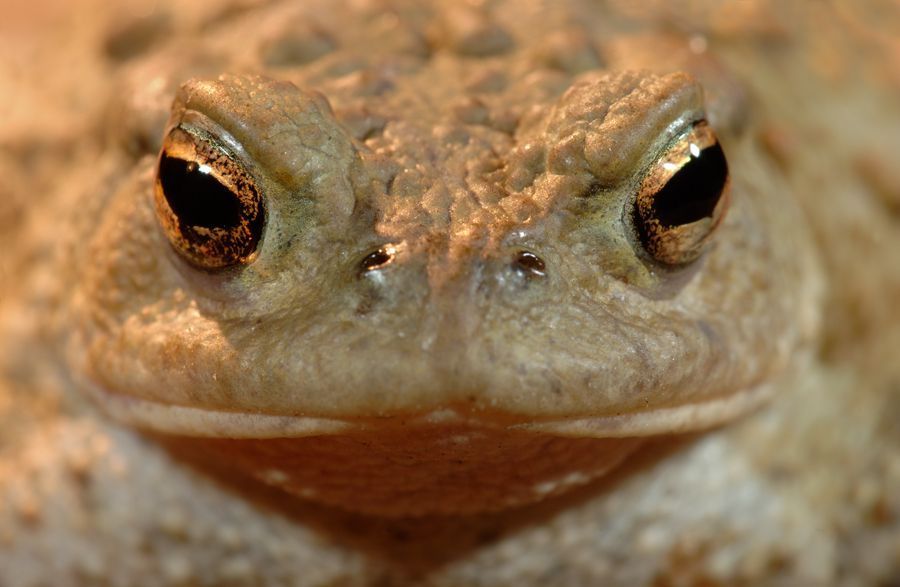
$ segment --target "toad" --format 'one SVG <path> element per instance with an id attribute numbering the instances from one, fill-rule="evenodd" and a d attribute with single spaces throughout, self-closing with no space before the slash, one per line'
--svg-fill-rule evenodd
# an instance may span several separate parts
<path id="1" fill-rule="evenodd" d="M 323 584 L 390 581 L 437 584 L 594 584 L 676 584 L 681 579 L 838 581 L 842 568 L 825 562 L 871 547 L 876 562 L 855 564 L 849 576 L 887 577 L 898 568 L 896 440 L 878 417 L 897 411 L 894 372 L 865 370 L 896 339 L 897 310 L 879 301 L 900 290 L 896 257 L 882 246 L 865 263 L 881 269 L 878 294 L 836 276 L 841 255 L 827 242 L 849 190 L 817 182 L 822 162 L 801 152 L 794 137 L 814 136 L 823 118 L 796 114 L 801 91 L 840 71 L 805 73 L 804 82 L 778 92 L 782 77 L 745 54 L 792 33 L 777 11 L 685 13 L 681 31 L 704 25 L 706 35 L 666 31 L 676 15 L 642 16 L 623 6 L 570 2 L 548 14 L 539 3 L 419 4 L 360 2 L 344 6 L 278 3 L 150 15 L 106 37 L 106 66 L 118 70 L 106 105 L 87 126 L 100 140 L 55 155 L 73 171 L 2 238 L 23 253 L 4 266 L 3 306 L 4 418 L 34 414 L 5 433 L 4 490 L 12 506 L 2 524 L 10 581 L 66 579 L 87 584 Z M 882 205 L 897 185 L 877 155 L 865 151 L 852 178 L 870 206 Z M 856 529 L 844 543 L 819 529 L 830 518 L 802 510 L 818 502 Z M 860 484 L 832 482 L 823 467 L 854 461 Z M 870 224 L 881 242 L 900 242 L 895 215 Z M 50 569 L 32 562 L 60 539 L 70 543 Z M 23 148 L 3 163 L 20 173 Z M 833 436 L 828 429 L 851 425 L 856 436 Z M 875 438 L 884 446 L 861 458 Z"/>

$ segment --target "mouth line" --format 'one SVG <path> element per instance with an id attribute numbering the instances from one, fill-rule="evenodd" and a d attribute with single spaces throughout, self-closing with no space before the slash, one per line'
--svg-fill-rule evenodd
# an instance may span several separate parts
<path id="1" fill-rule="evenodd" d="M 720 426 L 761 408 L 774 396 L 775 386 L 767 381 L 726 395 L 697 402 L 613 415 L 560 419 L 520 425 L 516 428 L 530 431 L 551 433 L 561 436 L 593 438 L 622 438 L 638 436 L 654 436 L 668 434 L 679 434 L 702 431 Z"/>
<path id="2" fill-rule="evenodd" d="M 500 428 L 516 431 L 580 438 L 625 438 L 696 432 L 722 425 L 762 406 L 773 396 L 774 386 L 766 382 L 723 396 L 699 402 L 610 415 L 570 417 L 500 425 L 463 416 L 450 409 L 437 409 L 423 414 L 391 418 L 340 418 L 317 416 L 303 416 L 230 411 L 165 403 L 114 392 L 92 381 L 81 381 L 81 388 L 99 408 L 118 422 L 150 432 L 182 436 L 217 438 L 254 439 L 304 437 L 358 432 L 364 428 L 373 428 L 380 422 L 400 422 L 406 426 L 435 426 L 456 424 Z"/>

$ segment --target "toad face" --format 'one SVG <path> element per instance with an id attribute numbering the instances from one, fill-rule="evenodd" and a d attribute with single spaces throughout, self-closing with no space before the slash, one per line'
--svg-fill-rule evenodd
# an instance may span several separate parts
<path id="1" fill-rule="evenodd" d="M 185 452 L 199 451 L 291 493 L 368 513 L 395 515 L 477 512 L 533 501 L 602 475 L 650 436 L 704 429 L 728 421 L 760 404 L 772 392 L 771 382 L 816 329 L 817 285 L 803 232 L 777 178 L 764 175 L 755 145 L 731 132 L 727 107 L 708 108 L 700 85 L 690 74 L 593 70 L 574 77 L 535 73 L 497 87 L 471 82 L 497 64 L 445 59 L 438 53 L 413 64 L 373 60 L 373 69 L 330 78 L 311 65 L 280 72 L 189 79 L 178 90 L 157 158 L 143 158 L 120 184 L 85 242 L 89 251 L 76 298 L 72 361 L 86 391 L 116 418 L 159 435 Z"/>

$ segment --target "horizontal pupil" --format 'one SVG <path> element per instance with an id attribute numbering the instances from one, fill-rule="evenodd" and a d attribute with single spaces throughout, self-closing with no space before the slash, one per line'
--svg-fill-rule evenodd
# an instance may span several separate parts
<path id="1" fill-rule="evenodd" d="M 171 157 L 164 154 L 159 165 L 159 177 L 163 193 L 173 213 L 183 225 L 213 229 L 218 228 L 229 229 L 239 226 L 242 221 L 242 209 L 240 201 L 229 189 L 224 186 L 211 174 L 202 172 L 196 163 Z"/>
<path id="2" fill-rule="evenodd" d="M 697 157 L 692 157 L 666 184 L 653 198 L 653 209 L 654 215 L 661 225 L 671 227 L 692 223 L 707 217 L 711 217 L 720 198 L 728 176 L 728 168 L 724 154 L 719 144 L 715 144 L 702 150 Z"/>

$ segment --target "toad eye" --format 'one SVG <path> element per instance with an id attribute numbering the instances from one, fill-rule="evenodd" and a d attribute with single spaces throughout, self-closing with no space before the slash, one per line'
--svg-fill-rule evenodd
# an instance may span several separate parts
<path id="1" fill-rule="evenodd" d="M 646 252 L 658 262 L 668 265 L 680 265 L 696 259 L 724 217 L 728 204 L 728 167 L 724 153 L 713 131 L 705 121 L 700 121 L 681 137 L 654 163 L 641 183 L 633 210 L 633 222 L 639 240 Z"/>
<path id="2" fill-rule="evenodd" d="M 252 262 L 260 241 L 265 223 L 265 212 L 260 193 L 252 176 L 237 159 L 199 133 L 195 134 L 177 126 L 166 137 L 160 156 L 155 186 L 155 203 L 158 218 L 171 244 L 179 254 L 194 265 L 211 271 Z"/>

